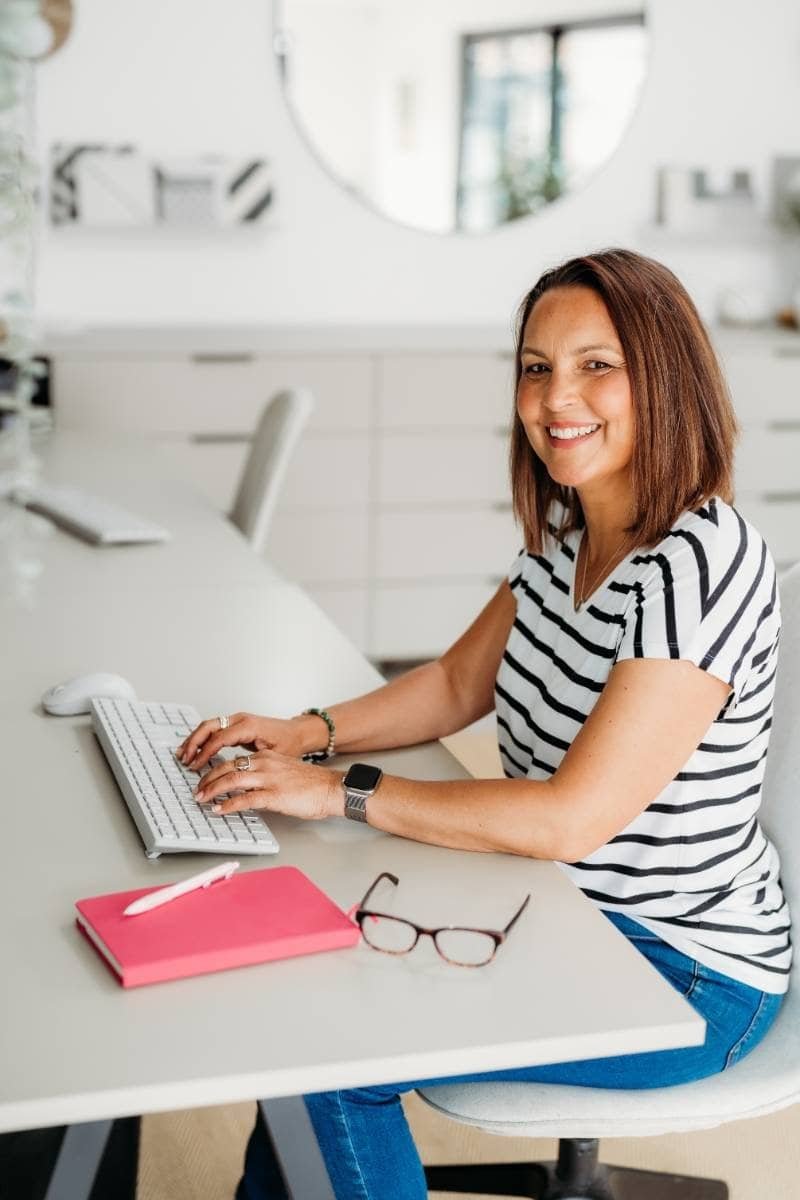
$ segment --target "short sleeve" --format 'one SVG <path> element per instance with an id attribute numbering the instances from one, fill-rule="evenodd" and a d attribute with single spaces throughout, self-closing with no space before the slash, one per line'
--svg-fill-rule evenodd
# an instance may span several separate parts
<path id="1" fill-rule="evenodd" d="M 698 533 L 689 529 L 675 531 L 651 552 L 638 553 L 631 562 L 637 574 L 623 585 L 630 592 L 615 661 L 639 658 L 677 659 L 688 660 L 731 686 L 735 703 L 747 688 L 747 682 L 776 651 L 780 625 L 775 566 L 762 537 L 733 510 L 728 508 L 731 520 L 723 529 L 714 524 Z"/>
<path id="2" fill-rule="evenodd" d="M 523 578 L 524 567 L 528 556 L 527 550 L 523 547 L 511 564 L 507 574 L 507 579 L 512 592 L 516 593 Z"/>

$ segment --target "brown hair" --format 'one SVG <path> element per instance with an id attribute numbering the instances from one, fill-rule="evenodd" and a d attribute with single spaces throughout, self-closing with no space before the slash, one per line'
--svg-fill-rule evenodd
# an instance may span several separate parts
<path id="1" fill-rule="evenodd" d="M 591 288 L 604 302 L 623 348 L 631 387 L 636 435 L 632 464 L 634 517 L 628 530 L 637 536 L 637 544 L 651 546 L 664 537 L 681 513 L 697 507 L 715 495 L 731 502 L 733 457 L 738 426 L 723 375 L 707 333 L 692 300 L 678 279 L 664 265 L 629 250 L 611 249 L 573 259 L 544 273 L 522 302 L 517 315 L 515 370 L 515 404 L 510 453 L 513 509 L 531 553 L 543 550 L 550 507 L 556 499 L 565 506 L 559 534 L 585 524 L 578 493 L 555 482 L 531 447 L 516 408 L 516 393 L 521 377 L 521 349 L 526 323 L 537 301 L 546 291 L 557 287 L 580 286 Z"/>

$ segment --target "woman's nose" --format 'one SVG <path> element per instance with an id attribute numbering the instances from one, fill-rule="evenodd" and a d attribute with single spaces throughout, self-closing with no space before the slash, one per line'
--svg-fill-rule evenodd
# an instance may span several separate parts
<path id="1" fill-rule="evenodd" d="M 558 412 L 575 404 L 579 398 L 577 385 L 574 376 L 570 373 L 565 372 L 553 371 L 548 381 L 545 397 L 545 406 L 553 412 Z"/>

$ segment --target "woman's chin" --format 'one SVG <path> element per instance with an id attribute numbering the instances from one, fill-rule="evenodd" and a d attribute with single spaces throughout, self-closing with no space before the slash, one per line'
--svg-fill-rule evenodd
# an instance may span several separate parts
<path id="1" fill-rule="evenodd" d="M 585 473 L 574 469 L 570 469 L 567 465 L 563 465 L 548 463 L 546 465 L 550 478 L 556 483 L 566 488 L 579 488 L 585 481 Z"/>

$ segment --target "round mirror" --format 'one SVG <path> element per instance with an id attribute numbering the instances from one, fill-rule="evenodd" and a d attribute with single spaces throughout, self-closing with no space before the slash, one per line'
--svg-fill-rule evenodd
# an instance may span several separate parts
<path id="1" fill-rule="evenodd" d="M 286 96 L 297 123 L 320 159 L 344 187 L 384 215 L 406 225 L 430 231 L 482 232 L 535 212 L 577 188 L 613 154 L 635 109 L 645 72 L 648 45 L 641 0 L 276 0 L 276 49 Z"/>

